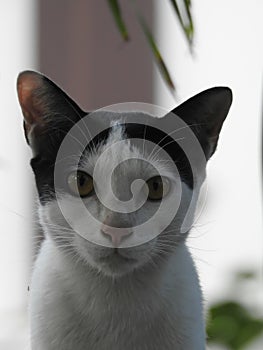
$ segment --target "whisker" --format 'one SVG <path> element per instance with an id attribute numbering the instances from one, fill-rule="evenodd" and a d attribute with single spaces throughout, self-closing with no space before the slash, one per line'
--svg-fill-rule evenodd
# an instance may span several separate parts
<path id="1" fill-rule="evenodd" d="M 156 144 L 151 153 L 154 151 L 155 147 L 156 147 L 167 137 L 171 135 L 176 132 L 180 131 L 186 128 L 188 128 L 192 126 L 199 126 L 203 124 L 199 123 L 194 123 L 192 124 L 186 125 L 177 129 L 175 129 L 169 133 L 167 134 Z M 178 140 L 173 140 L 173 142 L 177 141 Z"/>

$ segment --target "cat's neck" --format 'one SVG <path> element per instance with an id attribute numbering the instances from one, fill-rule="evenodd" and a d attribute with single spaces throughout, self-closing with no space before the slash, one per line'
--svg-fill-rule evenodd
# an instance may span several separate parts
<path id="1" fill-rule="evenodd" d="M 53 312 L 60 304 L 62 317 L 58 321 L 58 325 L 62 324 L 66 313 L 74 326 L 78 323 L 81 316 L 84 321 L 83 329 L 77 329 L 76 332 L 85 334 L 86 329 L 92 329 L 94 336 L 100 338 L 102 328 L 108 335 L 105 341 L 109 341 L 110 335 L 108 334 L 109 320 L 113 328 L 125 337 L 121 339 L 124 344 L 127 340 L 124 335 L 131 337 L 130 331 L 134 325 L 140 325 L 138 329 L 138 340 L 150 332 L 149 341 L 153 348 L 154 344 L 159 342 L 159 335 L 160 327 L 163 335 L 162 346 L 167 341 L 165 348 L 170 349 L 167 344 L 170 344 L 169 334 L 175 334 L 175 344 L 179 344 L 180 336 L 187 337 L 185 349 L 203 349 L 204 337 L 201 293 L 197 276 L 192 259 L 184 243 L 180 244 L 171 256 L 157 266 L 145 266 L 144 270 L 139 269 L 123 277 L 113 278 L 97 272 L 81 261 L 75 261 L 62 253 L 50 239 L 46 239 L 43 245 L 34 270 L 32 290 L 33 295 L 38 296 L 40 290 L 45 291 L 45 295 L 52 295 L 52 301 L 46 319 L 53 319 Z M 31 302 L 36 310 L 41 304 L 37 298 Z M 60 301 L 62 296 L 67 302 L 62 305 Z M 152 331 L 148 331 L 152 326 Z"/>
<path id="2" fill-rule="evenodd" d="M 61 277 L 66 288 L 72 291 L 81 298 L 88 298 L 88 295 L 96 295 L 99 300 L 105 300 L 105 298 L 116 298 L 116 290 L 119 295 L 123 294 L 127 297 L 140 294 L 141 297 L 149 298 L 148 301 L 163 292 L 166 288 L 175 287 L 179 291 L 185 284 L 189 285 L 193 284 L 193 277 L 196 281 L 197 277 L 192 259 L 184 242 L 181 242 L 174 253 L 159 260 L 145 265 L 124 276 L 112 277 L 106 275 L 80 260 L 76 260 L 69 255 L 66 255 L 58 249 L 52 240 L 48 239 L 45 242 L 47 254 L 54 262 L 53 266 L 57 273 Z M 87 293 L 82 293 L 84 289 Z"/>
<path id="3" fill-rule="evenodd" d="M 92 267 L 83 260 L 71 256 L 58 249 L 52 240 L 48 240 L 48 244 L 51 250 L 53 250 L 52 255 L 56 257 L 56 264 L 57 268 L 65 278 L 70 275 L 70 277 L 82 282 L 89 281 L 89 289 L 93 283 L 95 288 L 103 288 L 106 292 L 108 287 L 110 289 L 118 287 L 118 290 L 133 288 L 132 290 L 149 288 L 153 285 L 157 285 L 162 283 L 166 276 L 165 272 L 169 267 L 172 257 L 159 257 L 156 261 L 152 259 L 142 267 L 135 269 L 128 274 L 117 276 L 110 276 Z M 179 246 L 178 250 L 186 248 L 183 245 L 181 249 Z"/>

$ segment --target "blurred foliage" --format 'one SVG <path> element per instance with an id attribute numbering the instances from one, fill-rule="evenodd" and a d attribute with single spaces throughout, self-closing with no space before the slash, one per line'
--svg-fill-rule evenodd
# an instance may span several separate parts
<path id="1" fill-rule="evenodd" d="M 127 28 L 123 19 L 119 3 L 117 0 L 108 0 L 109 5 L 112 13 L 114 17 L 115 22 L 120 33 L 122 37 L 125 41 L 128 41 L 129 39 Z"/>
<path id="2" fill-rule="evenodd" d="M 141 27 L 142 31 L 151 50 L 158 67 L 163 78 L 166 83 L 171 90 L 175 90 L 175 85 L 172 80 L 171 76 L 157 45 L 153 35 L 140 11 L 136 7 L 137 19 Z M 190 50 L 192 53 L 192 48 L 194 33 L 194 26 L 191 11 L 191 0 L 169 0 L 174 11 L 176 17 L 189 45 Z M 121 9 L 120 4 L 118 0 L 107 0 L 114 19 L 116 25 L 122 37 L 127 42 L 130 38 L 127 27 L 123 18 Z M 133 2 L 134 6 L 136 6 L 136 0 L 129 0 Z"/>
<path id="3" fill-rule="evenodd" d="M 238 271 L 237 273 L 236 271 L 235 277 L 237 281 L 244 280 L 252 279 L 256 278 L 256 274 L 255 271 Z"/>
<path id="4" fill-rule="evenodd" d="M 263 332 L 263 319 L 254 318 L 244 306 L 234 301 L 227 301 L 212 305 L 209 311 L 210 313 L 207 330 L 208 342 L 218 343 L 227 346 L 228 349 L 238 350 L 243 348 Z"/>
<path id="5" fill-rule="evenodd" d="M 242 350 L 263 333 L 263 319 L 253 315 L 253 314 L 242 302 L 230 299 L 216 303 L 210 306 L 208 314 L 207 331 L 208 339 L 208 343 L 220 344 L 226 347 L 226 349 L 233 350 Z M 241 271 L 234 274 L 233 282 L 238 289 L 240 283 L 245 283 L 249 280 L 254 279 L 256 275 L 253 271 Z M 246 296 L 249 298 L 253 298 L 253 291 Z"/>
<path id="6" fill-rule="evenodd" d="M 168 70 L 166 66 L 158 48 L 156 44 L 152 34 L 143 18 L 144 17 L 139 16 L 141 26 L 150 46 L 153 53 L 156 61 L 158 65 L 160 72 L 170 88 L 175 89 L 175 87 L 172 80 Z"/>

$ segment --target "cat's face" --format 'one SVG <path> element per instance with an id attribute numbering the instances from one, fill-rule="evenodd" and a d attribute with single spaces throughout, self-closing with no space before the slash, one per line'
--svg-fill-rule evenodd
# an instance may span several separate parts
<path id="1" fill-rule="evenodd" d="M 109 129 L 107 136 L 94 147 L 83 152 L 80 161 L 72 161 L 71 155 L 63 153 L 62 160 L 57 162 L 57 184 L 56 188 L 57 198 L 49 197 L 45 192 L 45 199 L 39 209 L 41 223 L 47 233 L 66 251 L 74 249 L 74 253 L 81 257 L 91 265 L 109 274 L 122 274 L 151 261 L 162 253 L 174 249 L 176 245 L 185 235 L 181 234 L 180 228 L 192 198 L 193 190 L 187 182 L 191 176 L 191 169 L 183 162 L 180 167 L 185 171 L 182 176 L 174 170 L 171 160 L 161 157 L 160 148 L 154 151 L 150 144 L 146 145 L 147 140 L 141 139 L 142 143 L 133 141 L 132 136 L 137 137 L 139 132 L 143 131 L 144 125 L 137 128 L 132 126 L 128 127 L 123 126 L 120 119 L 118 124 Z M 114 208 L 115 203 L 114 196 L 120 201 L 120 208 Z M 117 114 L 106 114 L 109 123 Z M 43 186 L 39 191 L 47 191 Z M 144 180 L 136 184 L 137 179 Z M 36 174 L 39 170 L 34 166 Z M 49 177 L 53 176 L 53 168 Z M 176 156 L 180 156 L 177 149 Z M 82 197 L 77 196 L 79 191 Z M 99 111 L 97 117 L 101 116 Z"/>
<path id="2" fill-rule="evenodd" d="M 34 156 L 31 162 L 35 175 L 40 199 L 39 216 L 46 235 L 52 239 L 60 250 L 73 259 L 79 259 L 107 275 L 116 276 L 125 274 L 149 264 L 156 264 L 159 260 L 175 251 L 178 244 L 185 238 L 193 220 L 195 206 L 200 188 L 205 176 L 205 162 L 214 152 L 221 127 L 231 103 L 231 91 L 226 88 L 214 88 L 196 96 L 178 107 L 174 112 L 180 116 L 180 120 L 176 123 L 177 117 L 169 114 L 159 119 L 141 112 L 126 112 L 122 113 L 99 111 L 88 114 L 84 112 L 63 92 L 53 83 L 36 72 L 24 72 L 18 78 L 18 95 L 25 119 L 25 131 L 27 140 L 32 148 Z"/>

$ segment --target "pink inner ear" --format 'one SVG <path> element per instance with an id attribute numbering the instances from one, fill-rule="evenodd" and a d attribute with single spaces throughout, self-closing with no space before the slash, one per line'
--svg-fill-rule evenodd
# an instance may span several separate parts
<path id="1" fill-rule="evenodd" d="M 42 77 L 40 74 L 33 72 L 24 72 L 19 75 L 17 82 L 17 89 L 19 102 L 21 106 L 26 123 L 32 125 L 40 122 L 41 116 L 40 106 L 38 102 L 34 97 L 34 92 L 42 86 L 43 82 Z"/>

